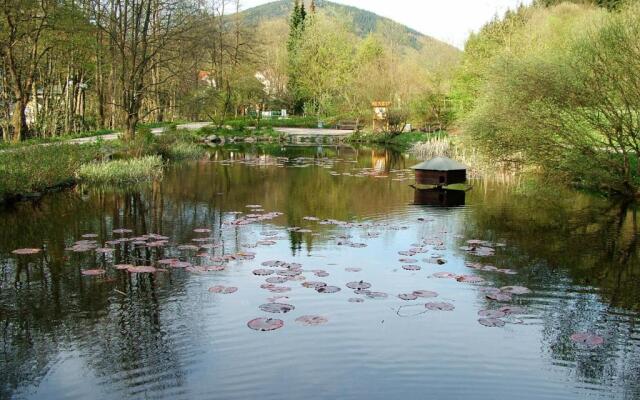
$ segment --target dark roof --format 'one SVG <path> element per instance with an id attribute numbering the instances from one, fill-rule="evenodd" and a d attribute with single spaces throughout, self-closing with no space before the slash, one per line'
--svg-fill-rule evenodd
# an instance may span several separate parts
<path id="1" fill-rule="evenodd" d="M 423 162 L 412 167 L 411 168 L 415 170 L 425 170 L 444 171 L 461 170 L 465 170 L 468 168 L 466 166 L 458 162 L 446 157 L 437 157 L 430 160 Z"/>

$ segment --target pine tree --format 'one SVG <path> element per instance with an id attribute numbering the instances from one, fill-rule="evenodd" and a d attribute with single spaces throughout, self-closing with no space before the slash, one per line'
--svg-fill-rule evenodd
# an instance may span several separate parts
<path id="1" fill-rule="evenodd" d="M 295 0 L 290 20 L 290 28 L 289 39 L 287 44 L 289 69 L 288 73 L 289 77 L 288 90 L 292 97 L 294 111 L 298 111 L 301 109 L 303 102 L 300 96 L 296 77 L 299 63 L 297 54 L 298 52 L 299 44 L 302 39 L 305 27 L 305 21 L 307 14 L 304 5 L 304 0 L 301 4 L 299 0 Z"/>

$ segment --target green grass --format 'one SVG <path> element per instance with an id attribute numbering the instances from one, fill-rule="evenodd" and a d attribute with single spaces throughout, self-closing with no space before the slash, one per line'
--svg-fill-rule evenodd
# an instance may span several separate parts
<path id="1" fill-rule="evenodd" d="M 109 129 L 103 129 L 101 130 L 89 131 L 50 137 L 41 137 L 31 138 L 17 143 L 0 141 L 0 150 L 26 147 L 34 145 L 54 143 L 59 143 L 68 140 L 76 139 L 95 136 L 101 136 L 117 132 Z"/>
<path id="2" fill-rule="evenodd" d="M 0 202 L 35 194 L 54 188 L 72 184 L 74 180 L 75 173 L 81 165 L 99 157 L 101 152 L 98 145 L 92 145 L 53 144 L 46 146 L 38 146 L 12 149 L 0 153 Z"/>
<path id="3" fill-rule="evenodd" d="M 163 171 L 163 162 L 161 156 L 147 156 L 139 158 L 125 159 L 103 162 L 94 162 L 85 164 L 80 167 L 76 174 L 78 180 L 84 183 L 99 184 L 134 184 L 152 180 L 162 177 Z"/>

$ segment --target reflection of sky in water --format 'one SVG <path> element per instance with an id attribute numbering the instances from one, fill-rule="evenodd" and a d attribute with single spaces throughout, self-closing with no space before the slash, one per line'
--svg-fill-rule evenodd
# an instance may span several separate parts
<path id="1" fill-rule="evenodd" d="M 469 256 L 458 249 L 468 237 L 476 213 L 486 206 L 476 192 L 466 208 L 445 209 L 410 205 L 413 196 L 406 183 L 374 178 L 331 177 L 325 168 L 282 169 L 284 175 L 263 174 L 279 167 L 210 166 L 198 167 L 201 198 L 192 199 L 180 191 L 189 187 L 188 175 L 176 182 L 171 175 L 164 184 L 164 233 L 172 235 L 177 245 L 193 238 L 192 228 L 217 224 L 219 214 L 209 212 L 208 200 L 228 211 L 255 203 L 265 205 L 266 211 L 281 211 L 287 214 L 265 224 L 223 228 L 222 234 L 228 251 L 237 251 L 236 243 L 250 243 L 265 238 L 258 233 L 272 229 L 289 238 L 286 226 L 291 221 L 320 233 L 316 236 L 302 235 L 301 251 L 292 252 L 290 240 L 278 240 L 275 246 L 258 246 L 256 260 L 230 263 L 225 272 L 198 275 L 177 270 L 158 278 L 155 292 L 141 285 L 126 308 L 120 295 L 107 290 L 106 310 L 98 314 L 78 312 L 92 302 L 90 295 L 74 309 L 68 309 L 70 330 L 55 328 L 60 343 L 40 380 L 20 382 L 19 396 L 31 398 L 156 398 L 282 399 L 371 398 L 498 399 L 512 397 L 527 399 L 623 398 L 637 391 L 633 367 L 616 370 L 609 365 L 638 359 L 638 331 L 629 323 L 636 317 L 620 309 L 608 311 L 594 288 L 574 284 L 563 271 L 540 265 L 511 276 L 475 271 L 463 266 Z M 298 219 L 305 215 L 314 215 L 307 191 L 295 191 L 312 172 L 348 182 L 366 182 L 346 199 L 346 213 L 360 217 L 358 222 L 375 222 L 409 229 L 393 231 L 384 226 L 367 229 L 326 226 Z M 519 323 L 509 323 L 503 328 L 487 328 L 477 323 L 477 312 L 490 304 L 474 285 L 430 277 L 436 271 L 480 275 L 497 286 L 523 284 L 535 291 L 514 301 L 530 310 Z M 306 270 L 325 269 L 331 276 L 321 279 L 306 271 L 307 279 L 341 287 L 342 292 L 322 295 L 295 282 L 284 284 L 294 289 L 281 295 L 258 288 L 265 280 L 250 273 L 264 261 L 275 259 L 301 263 Z M 583 349 L 568 343 L 567 335 L 579 328 L 586 314 L 609 314 L 623 332 L 607 338 L 607 346 L 597 349 Z M 249 319 L 266 315 L 257 308 L 273 296 L 288 296 L 297 309 L 283 316 L 285 327 L 271 333 L 256 332 L 245 327 Z M 398 252 L 427 237 L 445 238 L 446 250 L 415 255 L 422 271 L 403 271 Z M 389 299 L 350 303 L 346 299 L 356 296 L 344 284 L 362 279 L 373 284 L 372 289 L 389 293 Z M 518 269 L 523 260 L 513 256 L 517 245 L 507 240 L 508 247 L 500 251 L 496 261 Z M 395 295 L 421 289 L 437 291 L 440 297 L 409 302 L 398 299 Z M 327 316 L 329 323 L 309 328 L 295 323 L 295 318 L 309 313 Z M 422 312 L 425 301 L 449 301 L 457 307 L 453 312 Z M 227 167 L 234 173 L 234 187 L 206 188 Z M 338 247 L 330 236 L 348 232 L 353 242 L 366 242 L 367 248 Z M 237 286 L 237 294 L 213 295 L 206 290 L 213 285 Z M 390 205 L 363 210 L 358 203 L 366 202 L 373 193 Z M 237 198 L 233 189 L 242 182 L 267 191 L 260 194 L 250 190 Z M 441 254 L 448 262 L 442 266 L 421 261 L 434 254 Z M 295 180 L 284 196 L 275 192 L 291 182 L 267 181 L 285 176 Z M 327 179 L 321 198 L 341 183 Z M 335 218 L 345 218 L 338 199 L 334 206 Z M 367 231 L 380 232 L 379 238 L 363 238 Z M 150 197 L 146 197 L 149 215 L 154 208 Z M 346 267 L 361 267 L 362 272 L 346 272 Z M 375 167 L 375 160 L 369 158 L 364 167 Z M 118 284 L 114 287 L 125 291 L 132 288 Z M 108 216 L 109 208 L 97 212 Z M 195 174 L 187 168 L 180 173 Z"/>

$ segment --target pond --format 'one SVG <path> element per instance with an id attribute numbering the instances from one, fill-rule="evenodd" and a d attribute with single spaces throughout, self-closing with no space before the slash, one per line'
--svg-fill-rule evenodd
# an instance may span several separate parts
<path id="1" fill-rule="evenodd" d="M 237 145 L 210 149 L 210 160 L 171 166 L 162 181 L 137 190 L 81 188 L 50 195 L 37 202 L 19 204 L 0 210 L 0 299 L 1 345 L 0 398 L 53 399 L 120 398 L 223 399 L 383 399 L 406 398 L 461 399 L 529 399 L 640 398 L 640 275 L 635 208 L 564 189 L 508 182 L 474 181 L 461 206 L 442 207 L 443 197 L 415 195 L 409 167 L 418 161 L 390 149 Z M 13 250 L 36 248 L 33 254 L 15 254 Z"/>

